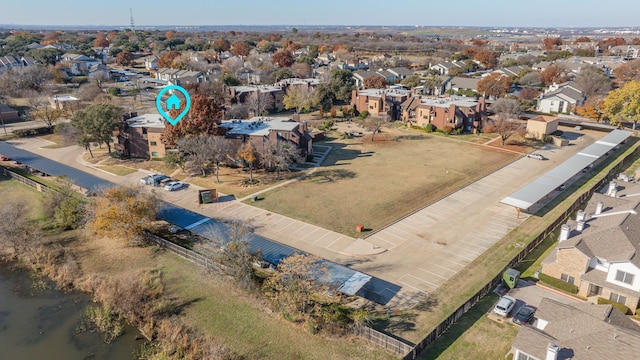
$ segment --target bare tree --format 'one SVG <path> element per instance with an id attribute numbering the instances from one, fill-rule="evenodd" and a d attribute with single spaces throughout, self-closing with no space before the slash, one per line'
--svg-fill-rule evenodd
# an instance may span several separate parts
<path id="1" fill-rule="evenodd" d="M 250 94 L 246 102 L 249 110 L 253 112 L 257 116 L 264 115 L 271 109 L 274 107 L 274 100 L 270 93 L 264 93 L 258 90 Z"/>
<path id="2" fill-rule="evenodd" d="M 4 91 L 6 95 L 20 97 L 24 91 L 39 91 L 43 90 L 53 77 L 51 73 L 47 68 L 39 66 L 31 66 L 27 67 L 14 67 L 0 74 L 0 91 Z"/>
<path id="3" fill-rule="evenodd" d="M 389 119 L 388 115 L 383 117 L 368 117 L 364 124 L 365 129 L 366 129 L 372 132 L 371 141 L 374 141 L 375 136 L 379 131 L 380 133 L 381 128 L 389 123 Z"/>
<path id="4" fill-rule="evenodd" d="M 43 121 L 48 128 L 49 132 L 53 133 L 53 129 L 56 123 L 66 115 L 66 111 L 61 108 L 51 106 L 49 101 L 48 92 L 40 93 L 33 91 L 29 91 L 27 95 L 30 108 L 29 115 L 35 120 Z"/>
<path id="5" fill-rule="evenodd" d="M 33 234 L 33 226 L 31 226 L 29 219 L 29 210 L 26 202 L 22 200 L 11 200 L 3 203 L 0 207 L 0 233 L 0 245 L 5 249 L 9 250 L 13 258 L 20 256 L 27 248 L 29 240 Z"/>
<path id="6" fill-rule="evenodd" d="M 203 177 L 206 176 L 206 171 L 209 167 L 211 163 L 211 153 L 209 145 L 208 136 L 200 135 L 202 136 L 198 136 L 187 138 L 182 138 L 178 139 L 177 144 L 181 151 L 185 153 L 186 167 L 191 170 L 196 170 L 201 172 Z"/>
<path id="7" fill-rule="evenodd" d="M 281 180 L 281 170 L 288 171 L 292 164 L 301 161 L 301 157 L 299 149 L 292 143 L 285 141 L 279 141 L 276 143 L 269 143 L 265 151 L 261 157 L 263 166 L 275 169 L 277 174 L 277 180 Z"/>
<path id="8" fill-rule="evenodd" d="M 102 97 L 104 93 L 101 88 L 97 85 L 92 83 L 88 83 L 80 86 L 77 92 L 77 97 L 83 101 L 93 101 L 98 99 Z"/>
<path id="9" fill-rule="evenodd" d="M 493 103 L 490 108 L 494 113 L 499 114 L 506 114 L 513 115 L 513 117 L 517 117 L 522 112 L 520 104 L 517 100 L 513 99 L 505 98 L 500 98 Z"/>
<path id="10" fill-rule="evenodd" d="M 222 62 L 223 68 L 224 71 L 227 72 L 232 73 L 237 75 L 240 69 L 244 68 L 244 63 L 242 59 L 239 57 L 230 57 Z"/>
<path id="11" fill-rule="evenodd" d="M 250 252 L 249 239 L 252 233 L 252 229 L 246 223 L 238 221 L 234 221 L 226 224 L 223 230 L 219 228 L 214 236 L 214 240 L 218 243 L 224 244 L 220 248 L 220 254 L 213 259 L 221 265 L 222 269 L 227 275 L 232 276 L 238 285 L 248 290 L 255 288 L 256 283 L 255 270 L 253 265 L 259 258 Z"/>
<path id="12" fill-rule="evenodd" d="M 489 124 L 485 126 L 484 131 L 488 133 L 497 133 L 501 137 L 502 145 L 503 147 L 507 140 L 512 136 L 516 134 L 522 134 L 523 130 L 521 125 L 514 121 L 512 115 L 504 113 L 498 115 L 492 120 L 490 120 Z"/>
<path id="13" fill-rule="evenodd" d="M 576 83 L 580 89 L 584 92 L 587 97 L 606 94 L 612 89 L 612 81 L 606 76 L 602 70 L 594 66 L 587 66 L 582 68 L 580 72 L 576 77 Z"/>
<path id="14" fill-rule="evenodd" d="M 231 152 L 231 145 L 230 140 L 222 136 L 210 136 L 208 142 L 210 149 L 209 149 L 211 160 L 215 165 L 214 173 L 216 177 L 216 182 L 220 183 L 219 174 L 220 163 L 228 158 Z"/>
<path id="15" fill-rule="evenodd" d="M 233 105 L 229 108 L 229 109 L 225 111 L 225 118 L 228 119 L 246 119 L 248 116 L 249 110 L 247 104 L 243 103 L 238 103 Z"/>

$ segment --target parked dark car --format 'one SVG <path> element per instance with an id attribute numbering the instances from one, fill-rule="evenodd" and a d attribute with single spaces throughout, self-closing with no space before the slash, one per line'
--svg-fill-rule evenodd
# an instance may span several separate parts
<path id="1" fill-rule="evenodd" d="M 514 323 L 522 325 L 523 324 L 530 323 L 533 319 L 536 309 L 532 306 L 526 305 L 521 307 L 515 315 L 514 315 L 512 320 Z"/>

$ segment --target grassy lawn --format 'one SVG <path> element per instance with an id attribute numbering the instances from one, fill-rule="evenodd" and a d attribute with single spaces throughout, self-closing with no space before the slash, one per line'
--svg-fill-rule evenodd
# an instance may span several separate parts
<path id="1" fill-rule="evenodd" d="M 518 331 L 517 325 L 508 322 L 500 323 L 489 318 L 487 313 L 498 298 L 497 294 L 492 293 L 484 298 L 464 315 L 453 325 L 449 328 L 445 334 L 422 354 L 420 359 L 433 359 L 452 360 L 467 359 L 471 360 L 480 359 L 502 359 L 509 352 L 512 343 Z"/>
<path id="2" fill-rule="evenodd" d="M 333 149 L 321 167 L 307 178 L 266 193 L 263 200 L 254 204 L 265 209 L 351 236 L 357 236 L 354 225 L 361 224 L 375 231 L 404 216 L 496 170 L 514 160 L 518 155 L 466 143 L 409 129 L 390 129 L 377 136 L 374 142 L 369 141 L 370 137 L 340 139 L 332 133 L 322 145 L 331 145 Z"/>
<path id="3" fill-rule="evenodd" d="M 309 334 L 304 327 L 287 322 L 268 310 L 260 298 L 236 289 L 226 278 L 206 273 L 202 268 L 154 246 L 141 247 L 129 245 L 125 242 L 111 239 L 87 238 L 82 231 L 64 232 L 65 246 L 73 250 L 77 255 L 83 275 L 99 274 L 113 279 L 124 278 L 145 270 L 160 269 L 163 273 L 167 291 L 183 307 L 181 315 L 185 321 L 246 358 L 255 359 L 390 359 L 397 358 L 383 350 L 375 348 L 364 340 L 350 336 L 339 338 Z M 0 176 L 0 192 L 5 196 L 5 200 L 22 199 L 29 202 L 36 219 L 41 212 L 39 193 L 15 181 Z"/>
<path id="4" fill-rule="evenodd" d="M 541 210 L 536 216 L 532 216 L 498 242 L 469 264 L 461 271 L 437 289 L 430 295 L 428 311 L 419 311 L 420 304 L 415 311 L 414 326 L 410 331 L 393 333 L 412 341 L 417 342 L 445 319 L 485 285 L 492 278 L 501 272 L 504 267 L 521 251 L 522 246 L 517 244 L 527 244 L 531 241 L 564 212 L 580 195 L 599 181 L 617 162 L 613 161 L 602 164 L 593 170 L 597 176 L 583 179 L 571 186 L 566 194 L 557 198 Z M 628 141 L 625 153 L 630 152 L 639 145 L 633 140 Z M 529 269 L 525 269 L 525 276 L 535 269 L 535 262 L 527 260 L 534 263 Z M 552 246 L 548 241 L 545 246 Z"/>
<path id="5" fill-rule="evenodd" d="M 9 177 L 2 176 L 0 172 L 0 193 L 2 193 L 3 203 L 7 203 L 18 200 L 26 202 L 26 203 L 31 210 L 31 214 L 34 219 L 40 217 L 42 212 L 42 207 L 40 199 L 43 194 L 36 190 L 13 180 Z"/>
<path id="6" fill-rule="evenodd" d="M 63 140 L 61 139 L 59 135 L 55 134 L 47 134 L 49 135 L 38 136 L 41 138 L 53 143 L 53 144 L 45 146 L 42 148 L 53 149 L 54 149 L 66 147 L 71 145 L 73 144 L 65 144 Z"/>
<path id="7" fill-rule="evenodd" d="M 124 166 L 114 165 L 101 165 L 97 167 L 103 170 L 119 176 L 123 176 L 128 175 L 137 171 L 137 170 L 129 168 Z"/>
<path id="8" fill-rule="evenodd" d="M 245 181 L 249 179 L 248 171 L 240 169 L 228 168 L 220 168 L 220 182 L 216 182 L 216 178 L 213 174 L 206 177 L 193 174 L 189 176 L 183 173 L 175 176 L 175 177 L 193 184 L 207 188 L 215 188 L 220 193 L 230 195 L 234 195 L 237 199 L 265 189 L 278 183 L 275 173 L 262 170 L 253 170 L 253 176 L 254 180 L 259 181 L 255 184 L 251 185 L 245 185 Z M 281 181 L 285 181 L 301 175 L 301 172 L 281 172 Z"/>

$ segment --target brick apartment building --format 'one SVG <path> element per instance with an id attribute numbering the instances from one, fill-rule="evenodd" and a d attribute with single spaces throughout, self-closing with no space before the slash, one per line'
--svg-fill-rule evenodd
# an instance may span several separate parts
<path id="1" fill-rule="evenodd" d="M 361 89 L 352 91 L 351 105 L 359 113 L 366 111 L 372 116 L 379 117 L 383 117 L 388 116 L 391 121 L 400 120 L 402 112 L 401 106 L 411 95 L 411 91 L 400 88 L 391 88 L 389 89 Z"/>
<path id="2" fill-rule="evenodd" d="M 166 153 L 165 145 L 162 141 L 162 135 L 164 131 L 165 123 L 164 119 L 158 114 L 147 114 L 139 115 L 132 113 L 125 116 L 119 127 L 117 134 L 117 143 L 114 145 L 116 150 L 122 152 L 125 156 L 129 157 L 149 159 L 158 158 L 163 158 Z"/>
<path id="3" fill-rule="evenodd" d="M 227 128 L 226 137 L 232 140 L 235 148 L 239 148 L 244 142 L 251 141 L 258 152 L 266 151 L 269 143 L 275 143 L 279 141 L 286 141 L 296 146 L 299 150 L 302 156 L 305 157 L 313 153 L 312 146 L 313 142 L 308 130 L 306 122 L 299 122 L 299 115 L 295 115 L 291 118 L 287 117 L 254 117 L 248 120 L 243 120 L 239 119 L 223 121 L 221 126 Z"/>
<path id="4" fill-rule="evenodd" d="M 477 99 L 473 98 L 459 96 L 441 97 L 436 98 L 417 95 L 413 95 L 402 103 L 402 120 L 406 122 L 410 126 L 417 126 L 424 127 L 428 124 L 432 124 L 438 129 L 443 129 L 448 126 L 454 129 L 462 128 L 464 132 L 474 133 L 483 126 L 487 119 L 487 105 L 483 96 Z"/>

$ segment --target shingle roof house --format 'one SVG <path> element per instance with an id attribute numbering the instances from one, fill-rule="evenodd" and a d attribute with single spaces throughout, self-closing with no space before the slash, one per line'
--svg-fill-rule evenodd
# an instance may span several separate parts
<path id="1" fill-rule="evenodd" d="M 578 286 L 578 295 L 585 297 L 595 303 L 599 297 L 626 305 L 634 313 L 640 304 L 640 216 L 640 184 L 630 182 L 612 181 L 607 189 L 606 194 L 595 193 L 584 210 L 579 211 L 575 221 L 571 220 L 563 226 L 557 248 L 542 262 L 542 272 Z"/>
<path id="2" fill-rule="evenodd" d="M 597 305 L 586 303 L 566 304 L 544 297 L 536 313 L 537 320 L 534 326 L 521 326 L 512 346 L 515 360 L 559 360 L 572 359 L 576 360 L 609 359 L 629 360 L 637 359 L 640 346 L 640 328 L 610 304 Z"/>

